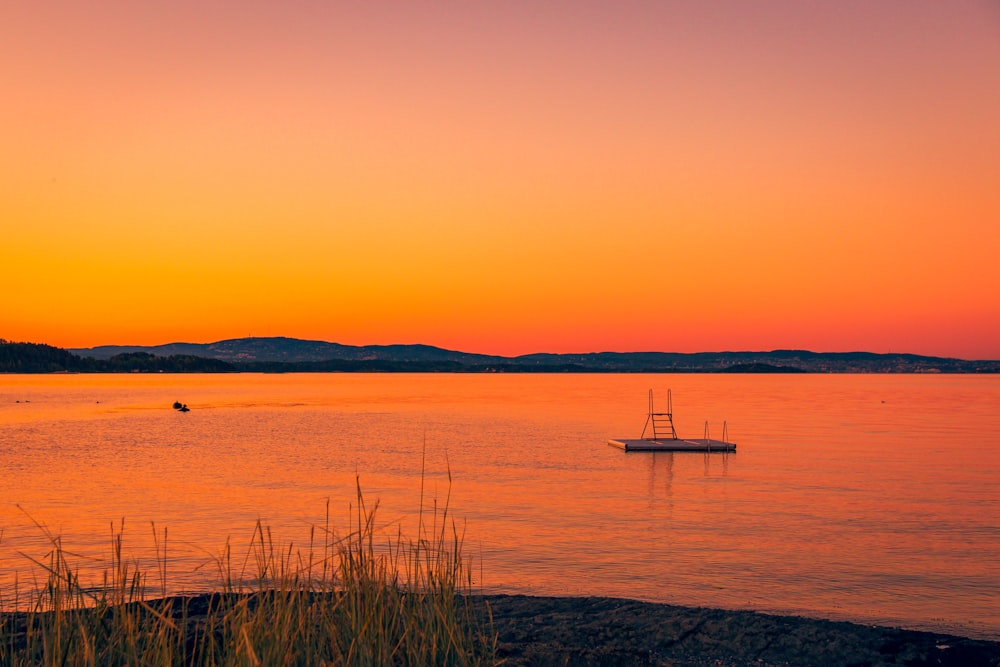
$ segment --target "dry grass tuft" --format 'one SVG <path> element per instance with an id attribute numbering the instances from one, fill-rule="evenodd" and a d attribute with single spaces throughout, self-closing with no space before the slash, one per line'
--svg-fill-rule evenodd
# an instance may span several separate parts
<path id="1" fill-rule="evenodd" d="M 160 540 L 155 527 L 157 564 L 154 580 L 162 597 L 148 599 L 149 574 L 131 566 L 122 556 L 123 524 L 112 528 L 112 563 L 99 587 L 83 587 L 60 541 L 39 524 L 53 547 L 43 560 L 30 559 L 45 575 L 44 583 L 30 600 L 13 599 L 15 609 L 29 605 L 30 611 L 0 614 L 0 666 L 41 665 L 361 665 L 482 665 L 495 663 L 496 642 L 488 607 L 473 604 L 471 572 L 462 554 L 462 537 L 446 509 L 434 511 L 430 527 L 421 513 L 416 540 L 408 540 L 399 531 L 392 539 L 379 538 L 375 523 L 377 504 L 368 510 L 358 483 L 356 506 L 348 533 L 340 538 L 330 529 L 328 502 L 326 526 L 313 530 L 307 551 L 276 548 L 270 529 L 258 522 L 239 574 L 234 571 L 229 541 L 217 561 L 220 592 L 193 597 L 165 598 L 167 576 L 166 530 Z"/>

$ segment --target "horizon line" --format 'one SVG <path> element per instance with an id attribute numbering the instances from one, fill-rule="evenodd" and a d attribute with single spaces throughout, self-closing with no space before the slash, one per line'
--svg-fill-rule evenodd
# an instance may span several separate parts
<path id="1" fill-rule="evenodd" d="M 803 352 L 813 354 L 870 354 L 884 356 L 909 356 L 936 359 L 968 361 L 1000 361 L 986 358 L 972 359 L 963 357 L 891 351 L 883 352 L 861 349 L 835 350 L 815 350 L 806 348 L 780 347 L 769 349 L 727 349 L 686 352 L 650 349 L 625 351 L 619 350 L 593 350 L 582 352 L 562 352 L 538 351 L 514 355 L 473 352 L 426 343 L 392 343 L 356 344 L 344 343 L 313 338 L 299 338 L 292 336 L 260 336 L 248 335 L 243 337 L 225 338 L 207 342 L 196 342 L 177 340 L 165 343 L 151 344 L 122 344 L 114 343 L 89 346 L 69 346 L 61 348 L 69 351 L 76 350 L 93 350 L 101 348 L 116 347 L 154 348 L 175 345 L 211 345 L 230 342 L 250 340 L 286 340 L 310 343 L 318 343 L 353 348 L 389 347 L 400 346 L 422 346 L 456 353 L 511 359 L 536 355 L 562 355 L 635 354 L 677 354 L 684 355 L 707 354 L 737 354 L 754 353 L 767 354 L 779 352 Z"/>

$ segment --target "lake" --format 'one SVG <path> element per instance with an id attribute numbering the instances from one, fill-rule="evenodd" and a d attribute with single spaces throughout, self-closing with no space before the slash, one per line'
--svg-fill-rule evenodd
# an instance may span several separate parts
<path id="1" fill-rule="evenodd" d="M 235 554 L 245 552 L 259 518 L 283 544 L 305 549 L 311 526 L 323 526 L 328 501 L 334 528 L 347 532 L 358 479 L 368 506 L 379 503 L 377 518 L 387 537 L 415 533 L 422 484 L 427 508 L 448 506 L 474 562 L 474 584 L 487 592 L 616 596 L 687 605 L 759 610 L 951 632 L 1000 640 L 1000 377 L 960 375 L 236 374 L 232 375 L 0 375 L 0 604 L 10 603 L 15 577 L 22 592 L 39 573 L 28 557 L 41 559 L 50 549 L 42 524 L 88 573 L 102 571 L 111 552 L 111 525 L 125 520 L 125 553 L 155 573 L 152 525 L 168 529 L 168 593 L 210 590 L 218 582 L 214 563 L 229 537 Z M 626 453 L 607 445 L 608 438 L 640 436 L 650 387 L 662 409 L 671 388 L 675 423 L 681 437 L 701 437 L 707 420 L 713 437 L 720 438 L 724 420 L 737 453 Z M 174 400 L 190 405 L 188 414 L 172 410 Z"/>

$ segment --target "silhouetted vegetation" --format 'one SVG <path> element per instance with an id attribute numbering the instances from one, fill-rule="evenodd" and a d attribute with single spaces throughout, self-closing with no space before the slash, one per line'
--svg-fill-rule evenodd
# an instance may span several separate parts
<path id="1" fill-rule="evenodd" d="M 0 665 L 337 665 L 366 667 L 376 665 L 448 665 L 457 667 L 495 664 L 496 641 L 488 606 L 474 599 L 470 560 L 463 554 L 463 536 L 449 514 L 448 504 L 421 517 L 413 540 L 377 527 L 374 508 L 369 511 L 359 488 L 346 533 L 337 533 L 329 524 L 313 527 L 309 543 L 298 548 L 277 541 L 269 528 L 259 521 L 244 558 L 231 552 L 229 539 L 215 563 L 219 576 L 216 592 L 193 596 L 166 597 L 168 563 L 166 530 L 156 544 L 155 572 L 144 571 L 122 552 L 124 521 L 112 528 L 110 565 L 98 586 L 85 586 L 74 554 L 63 549 L 61 538 L 39 525 L 52 547 L 46 557 L 28 560 L 42 572 L 37 586 L 3 602 L 28 611 L 0 612 Z"/>
<path id="2" fill-rule="evenodd" d="M 847 373 L 1000 373 L 1000 361 L 978 361 L 907 354 L 881 354 L 865 352 L 819 353 L 801 350 L 780 350 L 761 352 L 718 352 L 684 353 L 650 352 L 563 354 L 543 353 L 509 357 L 465 353 L 424 345 L 351 346 L 286 338 L 244 338 L 208 344 L 175 343 L 153 347 L 109 346 L 71 351 L 40 344 L 0 342 L 0 372 L 27 373 L 72 372 L 161 372 L 180 373 L 249 372 L 272 373 L 309 372 L 504 373 Z"/>
<path id="3" fill-rule="evenodd" d="M 577 354 L 536 353 L 512 357 L 466 353 L 425 345 L 378 345 L 356 346 L 284 337 L 249 337 L 202 344 L 175 343 L 145 348 L 138 347 L 106 346 L 71 351 L 86 357 L 107 358 L 118 353 L 143 351 L 158 355 L 187 354 L 230 362 L 239 370 L 262 372 L 531 372 L 555 373 L 580 372 L 646 373 L 765 372 L 770 367 L 816 373 L 903 373 L 926 372 L 961 373 L 1000 373 L 1000 361 L 977 361 L 906 354 L 882 354 L 866 352 L 820 353 L 803 350 L 791 350 L 683 353 L 659 352 L 601 352 Z"/>
<path id="4" fill-rule="evenodd" d="M 376 359 L 366 360 L 340 359 L 332 359 L 324 361 L 304 362 L 249 362 L 234 364 L 238 369 L 245 372 L 277 373 L 300 372 L 407 372 L 416 373 L 439 372 L 462 372 L 468 370 L 464 364 L 454 361 L 400 361 Z"/>
<path id="5" fill-rule="evenodd" d="M 107 360 L 100 362 L 105 366 L 101 372 L 157 372 L 186 373 L 195 372 L 199 373 L 232 372 L 236 370 L 234 365 L 220 360 L 203 358 L 190 355 L 173 355 L 166 357 L 159 357 L 148 353 L 136 352 L 116 355 Z"/>
<path id="6" fill-rule="evenodd" d="M 199 373 L 230 372 L 237 370 L 232 364 L 220 360 L 186 355 L 175 355 L 160 357 L 148 353 L 138 352 L 115 355 L 108 359 L 97 359 L 75 355 L 63 349 L 43 344 L 12 342 L 0 339 L 0 372 L 15 373 L 108 373 L 141 372 Z"/>
<path id="7" fill-rule="evenodd" d="M 0 338 L 0 372 L 25 373 L 43 373 L 80 371 L 86 369 L 94 360 L 86 360 L 63 349 L 43 344 L 19 342 L 10 342 Z"/>
<path id="8" fill-rule="evenodd" d="M 750 363 L 734 364 L 724 368 L 719 372 L 728 373 L 802 373 L 807 372 L 802 369 L 797 367 L 791 366 L 776 365 L 758 362 Z"/>
<path id="9" fill-rule="evenodd" d="M 467 364 L 456 361 L 434 360 L 388 360 L 384 359 L 354 360 L 333 359 L 324 361 L 310 362 L 249 362 L 232 364 L 237 370 L 245 372 L 279 373 L 298 372 L 388 372 L 411 373 L 484 373 L 488 372 L 517 373 L 541 373 L 592 372 L 592 370 L 576 364 L 552 364 L 540 366 L 529 366 L 513 363 L 491 364 Z"/>

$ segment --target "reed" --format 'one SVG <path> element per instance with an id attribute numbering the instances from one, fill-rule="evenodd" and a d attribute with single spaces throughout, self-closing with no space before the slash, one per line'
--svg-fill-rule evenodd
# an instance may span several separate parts
<path id="1" fill-rule="evenodd" d="M 0 614 L 0 666 L 15 665 L 361 665 L 482 665 L 495 663 L 496 638 L 488 606 L 475 602 L 470 567 L 462 552 L 463 536 L 445 507 L 434 509 L 428 526 L 422 511 L 415 539 L 406 539 L 399 528 L 391 538 L 384 535 L 375 524 L 378 506 L 367 507 L 359 484 L 349 529 L 341 537 L 331 529 L 328 501 L 325 526 L 313 527 L 309 545 L 304 549 L 278 547 L 270 529 L 259 521 L 240 565 L 235 567 L 229 540 L 215 563 L 219 575 L 218 592 L 196 596 L 167 597 L 167 533 L 154 530 L 157 567 L 152 577 L 122 557 L 124 522 L 111 528 L 111 562 L 99 586 L 84 586 L 60 540 L 36 522 L 51 542 L 51 551 L 40 560 L 28 557 L 45 576 L 25 600 L 15 586 L 14 599 L 0 600 L 0 605 L 28 610 Z M 148 597 L 151 585 L 160 597 Z"/>

